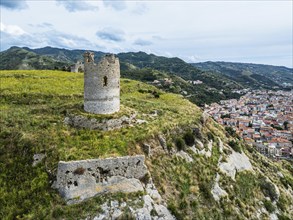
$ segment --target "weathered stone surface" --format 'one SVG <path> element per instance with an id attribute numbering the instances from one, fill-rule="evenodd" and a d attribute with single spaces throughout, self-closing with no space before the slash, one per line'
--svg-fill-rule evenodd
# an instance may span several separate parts
<path id="1" fill-rule="evenodd" d="M 196 145 L 189 147 L 188 149 L 194 153 L 197 154 L 205 155 L 208 159 L 209 156 L 210 158 L 212 154 L 213 141 L 212 140 L 208 143 L 208 147 L 207 151 L 204 147 L 203 143 L 200 141 L 196 139 L 196 141 L 195 139 Z M 192 158 L 188 159 L 186 158 L 187 160 L 191 162 L 193 161 Z M 194 147 L 197 146 L 198 148 Z M 200 150 L 198 149 L 199 147 L 200 149 Z M 185 156 L 183 155 L 182 155 L 180 156 Z"/>
<path id="2" fill-rule="evenodd" d="M 127 193 L 130 192 L 143 191 L 143 187 L 139 180 L 147 174 L 147 169 L 144 163 L 144 156 L 142 155 L 130 157 L 132 156 L 114 158 L 85 160 L 68 162 L 60 161 L 58 165 L 57 179 L 53 186 L 55 188 L 59 191 L 62 197 L 70 203 L 75 203 L 102 193 L 123 192 Z"/>
<path id="3" fill-rule="evenodd" d="M 185 160 L 187 161 L 185 162 L 190 162 L 188 163 L 193 162 L 193 160 L 188 153 L 187 153 L 183 151 L 180 151 L 176 153 L 176 157 L 177 156 Z"/>
<path id="4" fill-rule="evenodd" d="M 223 153 L 224 146 L 222 141 L 221 138 L 218 138 L 219 144 L 219 152 L 222 153 Z"/>
<path id="5" fill-rule="evenodd" d="M 138 119 L 135 118 L 137 114 L 133 114 L 128 117 L 126 116 L 122 116 L 121 118 L 113 119 L 104 119 L 100 121 L 94 118 L 88 118 L 84 116 L 80 115 L 69 115 L 64 119 L 64 123 L 67 125 L 78 128 L 86 128 L 92 130 L 105 130 L 103 131 L 118 129 L 128 126 L 132 124 L 137 123 Z"/>
<path id="6" fill-rule="evenodd" d="M 33 160 L 33 166 L 35 166 L 39 163 L 44 159 L 46 155 L 44 154 L 34 154 L 33 157 L 34 162 Z"/>
<path id="7" fill-rule="evenodd" d="M 151 146 L 149 144 L 143 143 L 142 145 L 142 149 L 144 153 L 148 156 L 151 156 Z"/>
<path id="8" fill-rule="evenodd" d="M 206 124 L 207 120 L 208 120 L 209 116 L 206 112 L 203 112 L 201 116 L 200 121 L 203 123 L 201 124 Z"/>
<path id="9" fill-rule="evenodd" d="M 200 149 L 203 149 L 204 147 L 203 143 L 201 141 L 197 139 L 195 139 L 196 146 Z"/>
<path id="10" fill-rule="evenodd" d="M 148 184 L 147 184 L 145 188 L 146 188 L 146 191 L 149 196 L 155 201 L 159 203 L 162 201 L 162 198 L 155 186 L 152 181 Z"/>
<path id="11" fill-rule="evenodd" d="M 175 218 L 164 205 L 158 204 L 154 204 L 154 207 L 158 215 L 160 220 L 175 220 Z"/>
<path id="12" fill-rule="evenodd" d="M 167 144 L 165 139 L 162 135 L 158 135 L 158 137 L 160 144 L 165 151 L 167 148 Z"/>
<path id="13" fill-rule="evenodd" d="M 248 157 L 243 153 L 239 153 L 234 151 L 229 156 L 227 159 L 227 162 L 223 163 L 220 163 L 219 166 L 220 170 L 225 173 L 233 179 L 235 179 L 235 176 L 236 172 L 240 172 L 244 170 L 251 170 L 253 169 Z"/>
<path id="14" fill-rule="evenodd" d="M 100 114 L 111 114 L 120 110 L 120 68 L 119 59 L 112 54 L 111 55 L 107 55 L 101 59 L 101 61 L 97 64 L 94 63 L 94 54 L 91 52 L 86 52 L 84 55 L 85 60 L 84 63 L 84 110 L 91 113 Z"/>
<path id="15" fill-rule="evenodd" d="M 228 195 L 227 192 L 220 187 L 219 184 L 220 174 L 219 176 L 218 172 L 215 180 L 215 183 L 211 191 L 213 198 L 217 201 L 219 201 L 221 197 L 227 196 Z"/>
<path id="16" fill-rule="evenodd" d="M 169 211 L 166 207 L 165 205 L 158 203 L 152 199 L 149 195 L 145 195 L 141 198 L 139 198 L 133 201 L 130 202 L 133 204 L 141 204 L 141 200 L 143 203 L 142 207 L 141 205 L 137 207 L 136 205 L 132 206 L 130 206 L 126 203 L 119 204 L 117 201 L 113 201 L 104 203 L 101 207 L 103 213 L 99 213 L 94 219 L 95 220 L 113 220 L 119 218 L 117 217 L 121 218 L 122 215 L 125 210 L 129 210 L 133 217 L 137 220 L 174 220 L 175 218 Z"/>

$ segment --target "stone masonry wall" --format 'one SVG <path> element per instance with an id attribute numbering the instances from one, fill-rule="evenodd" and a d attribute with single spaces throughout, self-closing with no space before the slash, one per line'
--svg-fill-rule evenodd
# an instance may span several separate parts
<path id="1" fill-rule="evenodd" d="M 140 181 L 148 173 L 147 168 L 144 163 L 145 158 L 142 154 L 137 156 L 130 156 L 114 158 L 85 160 L 66 162 L 60 161 L 58 164 L 57 179 L 53 185 L 53 187 L 57 189 L 63 198 L 69 203 L 75 203 L 94 196 L 100 194 L 111 192 L 111 193 L 120 192 L 129 192 L 144 191 L 143 187 Z"/>
<path id="2" fill-rule="evenodd" d="M 94 63 L 93 54 L 90 55 L 93 56 L 89 59 L 88 57 L 90 53 L 86 53 L 84 67 L 85 65 L 84 82 L 84 110 L 91 113 L 100 114 L 111 114 L 120 110 L 120 68 L 119 59 L 113 55 L 107 55 L 101 59 L 101 61 L 97 64 Z"/>

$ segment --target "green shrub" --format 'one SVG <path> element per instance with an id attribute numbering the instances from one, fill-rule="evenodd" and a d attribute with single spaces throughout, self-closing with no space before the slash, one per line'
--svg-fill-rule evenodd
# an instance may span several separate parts
<path id="1" fill-rule="evenodd" d="M 232 140 L 228 142 L 229 146 L 235 151 L 239 153 L 243 152 L 241 150 L 241 148 L 239 142 Z"/>
<path id="2" fill-rule="evenodd" d="M 275 207 L 274 206 L 270 200 L 264 200 L 263 203 L 268 212 L 271 213 L 275 211 Z"/>
<path id="3" fill-rule="evenodd" d="M 210 185 L 205 183 L 201 183 L 199 184 L 199 188 L 201 192 L 201 193 L 205 199 L 210 200 L 212 199 L 212 195 L 211 190 L 209 186 Z"/>
<path id="4" fill-rule="evenodd" d="M 278 219 L 281 220 L 291 220 L 289 217 L 284 214 L 277 214 Z"/>
<path id="5" fill-rule="evenodd" d="M 280 197 L 277 203 L 277 206 L 283 211 L 285 211 L 286 207 L 287 200 L 286 199 L 283 195 L 280 195 Z"/>
<path id="6" fill-rule="evenodd" d="M 237 136 L 235 129 L 234 131 L 233 127 L 228 127 L 230 126 L 226 127 L 225 128 L 226 132 L 231 136 L 234 137 L 238 137 L 238 134 Z"/>
<path id="7" fill-rule="evenodd" d="M 183 150 L 185 150 L 186 146 L 184 140 L 181 138 L 176 138 L 175 142 L 176 148 L 177 146 L 178 151 Z"/>
<path id="8" fill-rule="evenodd" d="M 172 143 L 168 142 L 167 143 L 167 150 L 170 151 L 171 151 L 171 150 L 173 147 Z"/>
<path id="9" fill-rule="evenodd" d="M 193 132 L 196 138 L 200 139 L 201 141 L 203 139 L 202 134 L 199 128 L 195 128 L 194 127 Z"/>
<path id="10" fill-rule="evenodd" d="M 276 191 L 275 186 L 264 177 L 260 179 L 260 187 L 262 191 L 265 196 L 270 197 L 271 200 L 273 201 L 277 200 L 278 196 L 277 192 Z"/>
<path id="11" fill-rule="evenodd" d="M 151 216 L 157 216 L 158 214 L 155 209 L 152 209 L 150 213 Z"/>
<path id="12" fill-rule="evenodd" d="M 211 132 L 208 132 L 207 134 L 208 140 L 212 140 L 215 141 L 214 136 Z"/>
<path id="13" fill-rule="evenodd" d="M 178 209 L 175 205 L 174 203 L 170 203 L 169 205 L 168 203 L 168 208 L 172 214 L 177 218 L 175 219 L 182 220 L 185 218 L 178 212 Z"/>
<path id="14" fill-rule="evenodd" d="M 194 136 L 191 131 L 189 131 L 185 133 L 183 137 L 184 141 L 185 141 L 186 145 L 190 146 L 194 145 L 195 141 Z"/>

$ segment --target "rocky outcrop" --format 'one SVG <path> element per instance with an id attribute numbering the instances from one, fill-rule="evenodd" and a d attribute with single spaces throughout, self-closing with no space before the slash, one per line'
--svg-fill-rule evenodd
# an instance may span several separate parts
<path id="1" fill-rule="evenodd" d="M 127 202 L 119 203 L 117 200 L 113 201 L 104 203 L 101 207 L 102 211 L 101 213 L 94 217 L 94 220 L 106 220 L 125 219 L 148 220 L 175 220 L 175 218 L 163 204 L 159 204 L 152 199 L 150 195 L 144 195 L 142 197 L 130 202 L 133 205 L 129 205 Z M 123 213 L 128 212 L 128 217 Z M 141 204 L 143 205 L 138 205 Z"/>
<path id="2" fill-rule="evenodd" d="M 227 192 L 220 187 L 219 184 L 220 174 L 219 176 L 218 172 L 215 180 L 215 183 L 211 191 L 213 198 L 217 201 L 218 201 L 223 197 L 227 196 L 228 195 Z"/>
<path id="3" fill-rule="evenodd" d="M 181 150 L 182 151 L 180 151 L 176 153 L 176 156 L 181 158 L 185 160 L 185 161 L 190 163 L 194 161 L 193 160 L 188 153 L 185 152 Z"/>
<path id="4" fill-rule="evenodd" d="M 36 166 L 38 164 L 44 159 L 46 155 L 41 153 L 39 154 L 34 154 L 33 157 L 33 161 L 34 159 L 32 166 Z"/>
<path id="5" fill-rule="evenodd" d="M 144 189 L 140 180 L 144 178 L 148 173 L 147 168 L 144 163 L 144 156 L 132 156 L 114 158 L 85 160 L 68 162 L 60 161 L 58 165 L 57 179 L 53 185 L 53 187 L 57 189 L 63 198 L 69 203 L 76 203 L 99 194 L 121 192 L 128 193 L 132 192 L 143 191 Z"/>
<path id="6" fill-rule="evenodd" d="M 219 165 L 220 170 L 224 173 L 231 177 L 233 179 L 235 179 L 236 172 L 240 172 L 246 170 L 251 170 L 253 169 L 248 157 L 243 153 L 239 153 L 234 151 L 229 156 L 227 159 L 227 162 L 221 163 Z"/>
<path id="7" fill-rule="evenodd" d="M 85 160 L 66 162 L 60 161 L 58 165 L 57 179 L 52 186 L 58 190 L 62 197 L 66 200 L 68 204 L 78 203 L 84 200 L 101 194 L 122 192 L 123 193 L 144 192 L 144 195 L 122 203 L 115 200 L 106 201 L 101 207 L 101 211 L 93 218 L 97 220 L 112 219 L 124 219 L 124 215 L 126 211 L 134 218 L 140 220 L 152 219 L 161 220 L 170 220 L 175 219 L 169 211 L 166 205 L 152 181 L 149 175 L 147 168 L 144 163 L 145 158 L 141 155 L 136 156 L 131 156 L 114 158 Z"/>

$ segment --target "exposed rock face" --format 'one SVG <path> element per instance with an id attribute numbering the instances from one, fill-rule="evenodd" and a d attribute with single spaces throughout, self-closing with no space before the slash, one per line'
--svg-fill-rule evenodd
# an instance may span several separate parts
<path id="1" fill-rule="evenodd" d="M 204 149 L 204 146 L 202 142 L 198 140 L 195 140 L 196 144 L 197 147 L 201 149 L 201 150 L 198 149 L 194 146 L 190 147 L 189 149 L 194 153 L 204 155 L 207 157 L 211 157 L 212 155 L 213 141 L 211 140 L 208 144 L 208 150 Z"/>
<path id="2" fill-rule="evenodd" d="M 227 196 L 228 195 L 227 192 L 220 187 L 219 184 L 220 174 L 219 176 L 218 172 L 215 180 L 215 183 L 211 191 L 213 198 L 217 201 L 219 201 L 221 197 Z"/>
<path id="3" fill-rule="evenodd" d="M 133 123 L 137 123 L 135 118 L 137 114 L 133 114 L 128 117 L 126 116 L 122 116 L 121 118 L 113 119 L 104 119 L 100 121 L 94 118 L 88 118 L 84 116 L 80 115 L 69 115 L 64 119 L 64 123 L 73 127 L 80 128 L 86 128 L 92 130 L 108 130 L 119 129 L 122 127 L 131 125 Z"/>
<path id="4" fill-rule="evenodd" d="M 111 55 L 107 55 L 101 59 L 101 61 L 97 64 L 94 63 L 94 54 L 90 52 L 86 52 L 84 55 L 85 60 L 84 63 L 84 110 L 91 113 L 100 114 L 111 114 L 120 110 L 120 68 L 119 59 L 112 54 Z"/>
<path id="5" fill-rule="evenodd" d="M 193 160 L 188 153 L 185 152 L 181 150 L 182 151 L 177 152 L 176 155 L 177 156 L 181 158 L 186 160 L 186 162 L 190 162 L 188 163 L 193 162 Z"/>
<path id="6" fill-rule="evenodd" d="M 168 211 L 166 203 L 163 200 L 155 186 L 150 178 L 142 182 L 141 181 L 148 173 L 147 168 L 144 163 L 144 156 L 140 155 L 136 156 L 131 156 L 115 158 L 99 159 L 86 160 L 67 162 L 59 161 L 58 168 L 57 179 L 53 186 L 53 187 L 58 189 L 62 197 L 66 200 L 68 204 L 77 203 L 96 195 L 107 193 L 118 193 L 116 192 L 128 193 L 144 191 L 145 195 L 139 197 L 122 203 L 115 200 L 106 201 L 101 207 L 102 211 L 98 213 L 94 218 L 95 220 L 124 219 L 123 215 L 127 209 L 134 219 L 143 220 L 172 220 L 176 218 Z"/>
<path id="7" fill-rule="evenodd" d="M 245 170 L 252 170 L 252 166 L 250 162 L 248 157 L 243 153 L 239 153 L 234 151 L 229 156 L 227 159 L 227 162 L 223 163 L 220 163 L 219 166 L 220 170 L 225 173 L 233 179 L 235 179 L 235 175 L 237 171 L 238 172 Z"/>
<path id="8" fill-rule="evenodd" d="M 93 220 L 114 220 L 118 218 L 123 219 L 130 219 L 134 218 L 137 220 L 175 220 L 175 218 L 169 211 L 166 207 L 165 204 L 159 204 L 152 199 L 149 195 L 144 195 L 143 197 L 130 202 L 134 205 L 132 206 L 128 206 L 126 202 L 120 203 L 117 201 L 113 201 L 104 203 L 101 207 L 103 212 L 93 218 L 95 219 Z M 122 218 L 123 214 L 123 209 L 125 212 L 125 208 L 130 213 L 132 218 Z M 143 204 L 139 207 L 137 207 L 139 203 L 140 203 L 143 202 Z"/>
<path id="9" fill-rule="evenodd" d="M 59 191 L 62 197 L 69 203 L 75 203 L 94 196 L 98 194 L 108 193 L 123 192 L 127 193 L 132 192 L 143 191 L 142 183 L 138 180 L 143 178 L 147 173 L 147 168 L 144 163 L 144 156 L 132 156 L 114 158 L 85 160 L 68 162 L 60 161 L 58 165 L 57 179 L 53 186 L 55 188 Z"/>
<path id="10" fill-rule="evenodd" d="M 164 139 L 163 135 L 158 135 L 158 137 L 160 144 L 165 151 L 167 148 L 167 144 L 165 138 Z"/>
<path id="11" fill-rule="evenodd" d="M 34 154 L 33 157 L 34 161 L 33 162 L 33 166 L 35 166 L 39 163 L 44 159 L 46 155 L 44 154 Z"/>

